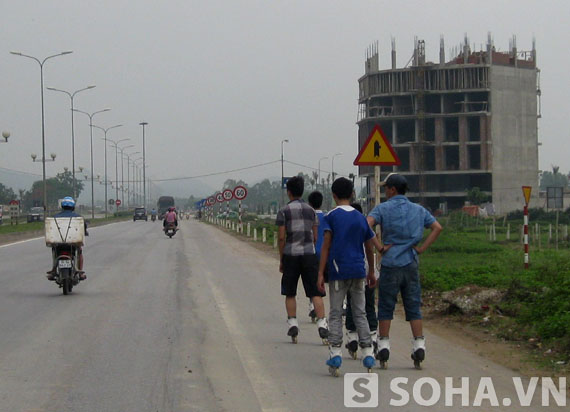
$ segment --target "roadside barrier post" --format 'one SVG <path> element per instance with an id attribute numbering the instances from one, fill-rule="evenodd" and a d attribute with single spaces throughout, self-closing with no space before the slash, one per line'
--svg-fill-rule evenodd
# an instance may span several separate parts
<path id="1" fill-rule="evenodd" d="M 248 221 L 247 226 L 247 237 L 250 237 L 250 232 L 251 226 L 250 228 L 250 224 Z"/>
<path id="2" fill-rule="evenodd" d="M 273 248 L 276 249 L 277 247 L 277 232 L 273 232 Z"/>
<path id="3" fill-rule="evenodd" d="M 257 228 L 254 228 L 253 235 L 253 239 L 255 243 L 257 240 Z"/>
<path id="4" fill-rule="evenodd" d="M 266 230 L 265 226 L 262 230 L 262 242 L 265 243 L 266 243 L 267 238 L 266 235 Z"/>

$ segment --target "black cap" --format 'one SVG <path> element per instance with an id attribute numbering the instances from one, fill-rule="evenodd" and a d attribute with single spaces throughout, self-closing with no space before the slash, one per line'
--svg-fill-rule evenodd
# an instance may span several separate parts
<path id="1" fill-rule="evenodd" d="M 396 173 L 390 173 L 384 180 L 379 183 L 380 186 L 395 187 L 399 193 L 405 193 L 408 189 L 408 185 L 407 181 L 405 177 Z"/>

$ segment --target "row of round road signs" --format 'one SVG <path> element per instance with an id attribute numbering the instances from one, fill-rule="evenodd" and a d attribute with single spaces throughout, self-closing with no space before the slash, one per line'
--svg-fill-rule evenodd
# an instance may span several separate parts
<path id="1" fill-rule="evenodd" d="M 222 203 L 233 199 L 242 200 L 246 198 L 247 194 L 247 189 L 243 186 L 238 186 L 233 189 L 226 189 L 222 192 L 220 192 L 215 195 L 211 196 L 205 200 L 204 205 L 207 206 L 212 206 L 217 203 Z"/>

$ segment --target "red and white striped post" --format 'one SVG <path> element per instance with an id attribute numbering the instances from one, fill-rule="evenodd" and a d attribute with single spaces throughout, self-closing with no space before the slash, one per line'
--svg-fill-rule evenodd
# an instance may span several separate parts
<path id="1" fill-rule="evenodd" d="M 523 211 L 523 215 L 524 241 L 523 240 L 524 247 L 524 268 L 527 269 L 529 268 L 529 240 L 528 227 L 529 221 L 528 210 L 528 206 L 530 199 L 532 187 L 530 186 L 523 186 L 522 189 L 525 200 L 525 203 Z"/>
<path id="2" fill-rule="evenodd" d="M 528 216 L 528 206 L 529 205 L 525 204 L 523 213 L 524 217 L 524 265 L 525 269 L 529 269 L 529 242 L 528 225 L 529 221 Z"/>
<path id="3" fill-rule="evenodd" d="M 239 229 L 238 231 L 243 234 L 242 216 L 242 202 L 240 199 L 238 203 L 239 215 Z"/>

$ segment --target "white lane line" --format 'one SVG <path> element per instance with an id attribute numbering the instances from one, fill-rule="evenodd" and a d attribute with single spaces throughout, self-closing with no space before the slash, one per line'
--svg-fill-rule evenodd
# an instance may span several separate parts
<path id="1" fill-rule="evenodd" d="M 44 239 L 43 235 L 42 237 L 40 237 L 24 240 L 15 242 L 2 245 L 0 245 L 0 248 L 4 248 L 10 246 L 21 244 L 40 239 Z"/>
<path id="2" fill-rule="evenodd" d="M 264 374 L 264 370 L 261 365 L 257 360 L 257 354 L 255 350 L 254 345 L 247 337 L 244 328 L 235 312 L 229 306 L 224 293 L 212 280 L 213 275 L 208 271 L 206 271 L 206 277 L 211 291 L 217 306 L 229 332 L 232 335 L 236 350 L 259 403 L 263 412 L 287 412 L 289 409 L 281 405 L 282 400 L 276 389 L 278 387 L 273 381 L 270 375 Z"/>

